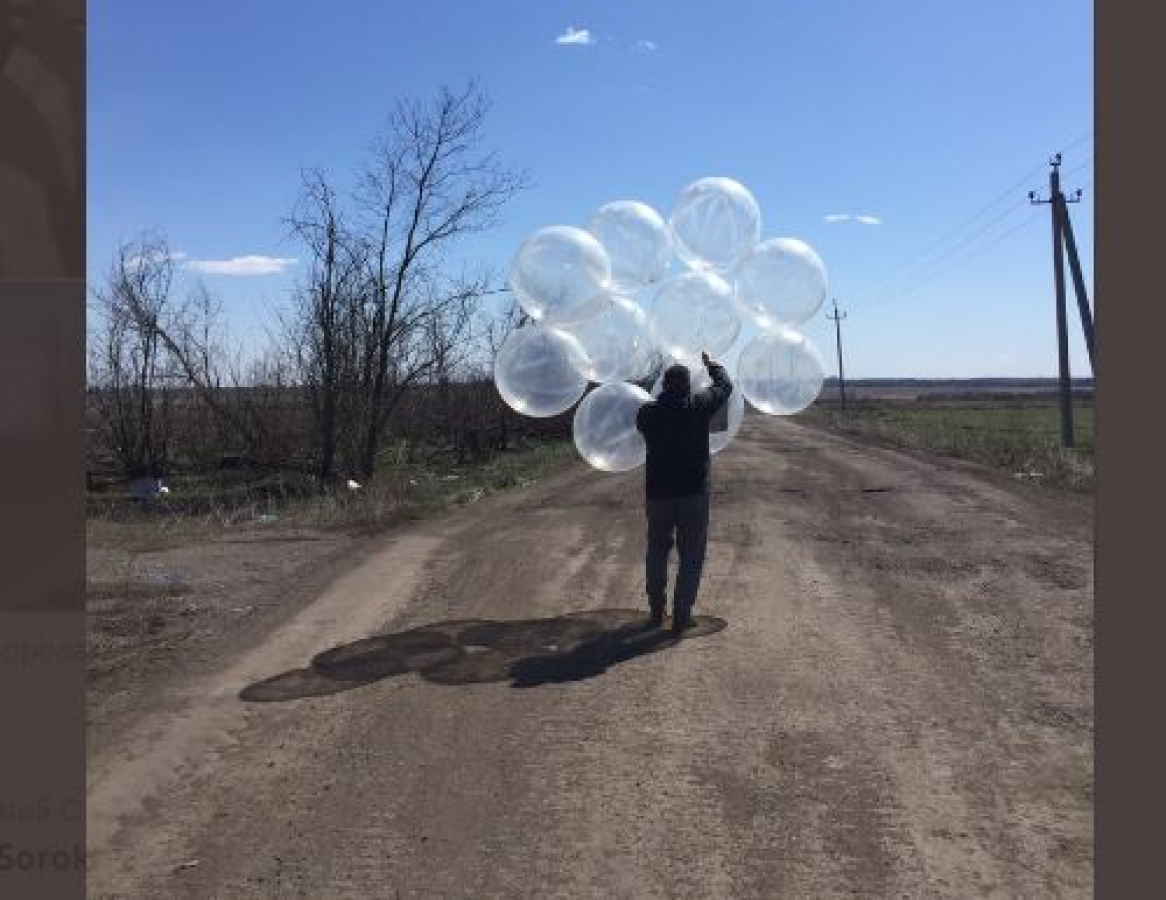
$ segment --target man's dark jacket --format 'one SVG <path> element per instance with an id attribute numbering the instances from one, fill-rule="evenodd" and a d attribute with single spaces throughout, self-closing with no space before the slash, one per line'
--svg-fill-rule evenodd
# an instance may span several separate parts
<path id="1" fill-rule="evenodd" d="M 709 421 L 727 401 L 732 391 L 732 385 L 724 367 L 714 364 L 708 368 L 713 384 L 699 393 L 675 394 L 665 389 L 656 401 L 644 404 L 637 413 L 636 427 L 644 436 L 647 448 L 646 473 L 646 495 L 649 500 L 677 497 L 706 493 L 709 488 Z"/>

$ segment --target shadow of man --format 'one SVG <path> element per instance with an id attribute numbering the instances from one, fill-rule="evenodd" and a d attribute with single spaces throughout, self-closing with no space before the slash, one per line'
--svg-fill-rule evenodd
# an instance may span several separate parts
<path id="1" fill-rule="evenodd" d="M 566 614 L 558 617 L 516 621 L 451 620 L 395 633 L 368 637 L 323 651 L 312 658 L 310 665 L 256 682 L 240 690 L 240 699 L 250 702 L 277 702 L 338 693 L 393 676 L 416 673 L 431 683 L 449 685 L 510 681 L 512 687 L 523 688 L 582 680 L 600 675 L 617 664 L 720 631 L 728 626 L 723 618 L 696 616 L 696 627 L 677 638 L 667 631 L 648 627 L 641 612 L 628 609 L 603 609 Z"/>
<path id="2" fill-rule="evenodd" d="M 529 656 L 514 663 L 509 672 L 513 687 L 526 688 L 552 683 L 560 683 L 583 680 L 601 675 L 611 666 L 673 646 L 682 639 L 667 631 L 639 624 L 617 627 L 582 642 L 568 652 Z"/>

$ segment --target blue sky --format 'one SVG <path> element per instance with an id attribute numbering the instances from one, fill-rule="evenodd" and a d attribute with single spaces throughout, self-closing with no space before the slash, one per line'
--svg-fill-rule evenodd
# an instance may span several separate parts
<path id="1" fill-rule="evenodd" d="M 749 0 L 710 2 L 520 0 L 411 3 L 363 0 L 160 3 L 143 0 L 89 0 L 89 277 L 101 277 L 119 240 L 147 228 L 162 228 L 181 257 L 183 283 L 199 277 L 222 298 L 234 334 L 252 344 L 294 281 L 303 254 L 281 224 L 296 199 L 301 168 L 319 165 L 344 182 L 398 97 L 421 97 L 474 78 L 494 101 L 484 141 L 508 165 L 531 172 L 532 186 L 509 204 L 501 227 L 460 247 L 461 258 L 505 269 L 525 234 L 546 224 L 582 224 L 598 205 L 617 199 L 640 199 L 667 214 L 680 189 L 702 175 L 726 175 L 748 186 L 762 207 L 764 236 L 794 236 L 811 243 L 828 266 L 831 295 L 848 314 L 843 326 L 847 373 L 852 376 L 1055 376 L 1056 362 L 1049 208 L 1028 206 L 1028 190 L 1047 190 L 1048 156 L 1064 149 L 1065 188 L 1086 188 L 1071 214 L 1092 301 L 1093 11 L 1083 0 L 981 0 Z M 833 328 L 824 311 L 804 328 L 833 370 Z M 1073 374 L 1090 374 L 1071 295 Z"/>

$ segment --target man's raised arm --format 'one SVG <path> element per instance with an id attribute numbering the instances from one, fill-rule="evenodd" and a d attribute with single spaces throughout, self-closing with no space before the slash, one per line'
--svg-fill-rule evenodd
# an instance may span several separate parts
<path id="1" fill-rule="evenodd" d="M 702 361 L 706 367 L 712 381 L 712 385 L 699 393 L 694 400 L 702 409 L 706 409 L 710 415 L 715 414 L 728 399 L 733 390 L 733 385 L 725 368 L 710 358 L 707 353 L 702 352 Z"/>

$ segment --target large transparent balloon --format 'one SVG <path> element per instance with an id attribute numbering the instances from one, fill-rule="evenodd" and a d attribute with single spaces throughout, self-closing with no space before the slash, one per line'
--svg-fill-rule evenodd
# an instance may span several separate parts
<path id="1" fill-rule="evenodd" d="M 709 453 L 717 453 L 729 445 L 738 433 L 745 415 L 745 397 L 735 378 L 734 385 L 728 401 L 727 418 L 727 428 L 722 431 L 709 431 Z M 696 363 L 686 360 L 671 359 L 665 365 L 664 369 L 677 362 L 688 367 L 691 379 L 691 390 L 695 393 L 706 389 L 712 385 L 712 380 L 703 364 Z M 659 397 L 663 389 L 663 369 L 651 391 L 652 397 Z"/>
<path id="2" fill-rule="evenodd" d="M 709 177 L 693 182 L 682 191 L 672 211 L 670 222 L 679 255 L 694 268 L 727 268 L 751 251 L 760 238 L 761 218 L 759 206 L 748 190 L 735 180 L 721 177 Z"/>
<path id="3" fill-rule="evenodd" d="M 532 323 L 514 330 L 502 344 L 494 360 L 494 381 L 504 401 L 518 412 L 533 417 L 550 417 L 566 411 L 584 394 L 588 381 L 585 372 L 588 362 L 586 353 L 573 336 L 552 327 Z"/>
<path id="4" fill-rule="evenodd" d="M 750 403 L 762 412 L 773 415 L 789 415 L 803 410 L 816 400 L 823 387 L 823 368 L 820 354 L 808 339 L 793 330 L 781 328 L 761 334 L 750 341 L 742 348 L 737 366 L 739 386 Z"/>
<path id="5" fill-rule="evenodd" d="M 734 271 L 736 298 L 743 313 L 758 326 L 765 329 L 798 325 L 810 319 L 821 307 L 827 291 L 827 280 L 825 268 L 820 258 L 808 244 L 794 238 L 776 238 L 759 243 L 750 254 L 740 261 Z"/>
<path id="6" fill-rule="evenodd" d="M 597 313 L 579 323 L 558 326 L 577 339 L 587 355 L 587 363 L 583 371 L 590 381 L 603 382 L 623 380 L 635 381 L 647 376 L 655 353 L 655 344 L 649 327 L 647 315 L 639 305 L 624 297 L 610 296 Z"/>
<path id="7" fill-rule="evenodd" d="M 689 272 L 670 279 L 662 284 L 656 295 L 650 321 L 655 338 L 668 355 L 690 359 L 699 359 L 702 350 L 715 357 L 725 354 L 735 342 L 740 332 L 741 323 L 728 283 L 714 272 Z"/>
<path id="8" fill-rule="evenodd" d="M 586 228 L 596 238 L 606 251 L 610 260 L 612 283 L 617 290 L 627 291 L 658 282 L 664 277 L 672 255 L 672 239 L 670 230 L 661 216 L 651 207 L 641 202 L 625 200 L 605 204 L 588 221 Z"/>
<path id="9" fill-rule="evenodd" d="M 602 385 L 587 395 L 579 405 L 575 413 L 573 428 L 574 441 L 579 454 L 595 468 L 609 472 L 625 472 L 643 464 L 646 458 L 646 445 L 635 424 L 637 412 L 643 404 L 651 401 L 651 396 L 640 387 L 624 382 L 615 382 Z"/>
<path id="10" fill-rule="evenodd" d="M 536 231 L 524 241 L 514 259 L 510 273 L 510 285 L 520 305 L 535 320 L 551 324 L 577 322 L 596 312 L 602 304 L 604 295 L 610 287 L 611 269 L 607 253 L 595 237 L 585 230 L 569 226 L 550 226 Z"/>

